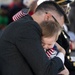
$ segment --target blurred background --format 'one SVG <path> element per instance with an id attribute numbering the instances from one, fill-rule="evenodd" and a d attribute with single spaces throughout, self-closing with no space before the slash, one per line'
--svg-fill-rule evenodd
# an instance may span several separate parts
<path id="1" fill-rule="evenodd" d="M 69 35 L 70 39 L 69 38 L 70 48 L 69 55 L 67 55 L 67 60 L 65 62 L 66 67 L 69 69 L 70 73 L 70 75 L 75 75 L 75 0 L 0 0 L 0 34 L 1 36 L 2 32 L 7 25 L 9 25 L 9 23 L 13 22 L 13 21 L 12 17 L 18 12 L 22 9 L 25 8 L 30 8 L 29 15 L 35 14 L 34 13 L 36 8 L 41 2 L 46 1 L 54 1 L 58 3 L 62 8 L 64 10 L 67 17 L 70 23 L 68 24 L 65 23 L 63 27 L 66 33 Z"/>

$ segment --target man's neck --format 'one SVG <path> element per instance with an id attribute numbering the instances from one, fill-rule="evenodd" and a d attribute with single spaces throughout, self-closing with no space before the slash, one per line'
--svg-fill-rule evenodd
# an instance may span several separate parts
<path id="1" fill-rule="evenodd" d="M 34 20 L 34 21 L 38 23 L 39 25 L 42 21 L 43 19 L 44 18 L 39 15 L 35 14 L 34 14 L 31 16 Z"/>

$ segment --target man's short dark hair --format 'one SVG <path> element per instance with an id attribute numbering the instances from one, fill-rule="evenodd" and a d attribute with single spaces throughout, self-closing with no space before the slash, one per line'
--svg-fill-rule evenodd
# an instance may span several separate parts
<path id="1" fill-rule="evenodd" d="M 64 16 L 65 22 L 65 23 L 69 23 L 69 22 L 66 15 L 64 11 L 56 2 L 52 1 L 45 1 L 39 5 L 36 9 L 35 12 L 39 11 L 46 12 L 52 10 L 52 11 L 56 11 L 60 16 Z"/>

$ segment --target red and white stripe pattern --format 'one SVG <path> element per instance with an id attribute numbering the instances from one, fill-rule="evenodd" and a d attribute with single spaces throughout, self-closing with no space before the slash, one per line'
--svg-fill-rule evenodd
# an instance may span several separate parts
<path id="1" fill-rule="evenodd" d="M 46 54 L 50 60 L 50 57 L 54 51 L 53 47 L 52 49 L 50 49 L 46 50 Z"/>
<path id="2" fill-rule="evenodd" d="M 27 14 L 28 13 L 24 13 L 22 10 L 17 13 L 12 17 L 13 21 L 15 21 L 21 18 Z"/>

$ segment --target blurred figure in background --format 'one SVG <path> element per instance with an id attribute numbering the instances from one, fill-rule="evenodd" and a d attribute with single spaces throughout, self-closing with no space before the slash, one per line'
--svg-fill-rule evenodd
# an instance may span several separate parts
<path id="1" fill-rule="evenodd" d="M 12 17 L 13 21 L 15 21 L 21 18 L 22 17 L 23 17 L 28 14 L 31 15 L 33 15 L 37 6 L 37 4 L 38 0 L 28 0 L 30 1 L 26 0 L 28 1 L 24 0 L 23 2 L 24 6 L 25 4 L 27 8 L 25 8 L 21 10 Z"/>
<path id="2" fill-rule="evenodd" d="M 23 4 L 27 6 L 27 8 L 31 9 L 30 10 L 29 14 L 32 15 L 34 13 L 37 6 L 37 4 L 38 0 L 23 0 Z"/>
<path id="3" fill-rule="evenodd" d="M 9 4 L 9 10 L 8 14 L 9 18 L 9 23 L 13 21 L 12 18 L 12 16 L 22 9 L 23 8 L 27 7 L 23 4 L 23 0 L 13 0 L 13 2 Z"/>
<path id="4" fill-rule="evenodd" d="M 70 10 L 68 18 L 69 18 L 70 22 L 70 30 L 75 33 L 75 1 L 70 4 L 71 10 Z"/>
<path id="5" fill-rule="evenodd" d="M 36 0 L 32 2 L 29 8 L 30 8 L 30 12 L 29 13 L 30 15 L 34 14 L 35 10 L 36 9 L 38 0 Z"/>
<path id="6" fill-rule="evenodd" d="M 3 30 L 8 24 L 9 19 L 8 18 L 8 7 L 4 5 L 1 5 L 0 12 L 0 36 Z"/>

